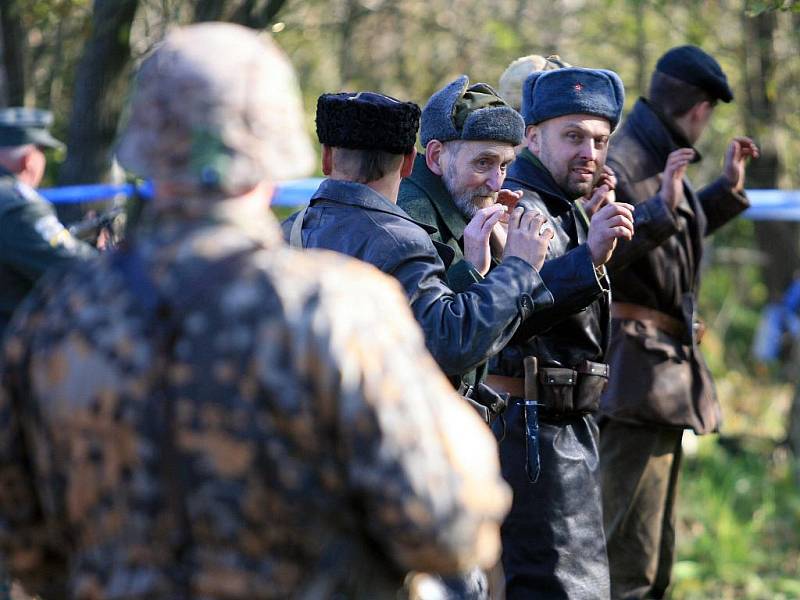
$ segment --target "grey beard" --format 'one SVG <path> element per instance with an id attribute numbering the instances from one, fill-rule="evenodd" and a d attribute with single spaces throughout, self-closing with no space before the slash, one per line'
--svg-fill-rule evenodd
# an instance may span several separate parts
<path id="1" fill-rule="evenodd" d="M 451 197 L 455 205 L 461 214 L 465 217 L 467 221 L 470 221 L 478 211 L 478 207 L 472 202 L 472 196 L 464 194 L 456 196 L 451 193 Z"/>
<path id="2" fill-rule="evenodd" d="M 444 184 L 454 204 L 458 210 L 467 221 L 470 221 L 478 211 L 478 207 L 474 203 L 472 199 L 472 192 L 467 192 L 457 193 L 452 184 L 452 178 L 448 172 L 442 178 Z"/>

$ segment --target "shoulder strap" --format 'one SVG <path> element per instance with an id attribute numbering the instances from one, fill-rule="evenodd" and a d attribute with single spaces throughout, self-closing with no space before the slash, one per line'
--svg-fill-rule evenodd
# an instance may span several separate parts
<path id="1" fill-rule="evenodd" d="M 304 247 L 302 239 L 302 229 L 305 216 L 309 206 L 306 206 L 298 213 L 295 220 L 292 225 L 290 232 L 289 245 L 295 248 L 302 248 Z"/>

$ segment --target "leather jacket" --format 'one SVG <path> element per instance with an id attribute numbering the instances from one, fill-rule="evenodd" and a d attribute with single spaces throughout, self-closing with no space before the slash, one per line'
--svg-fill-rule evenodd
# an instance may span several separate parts
<path id="1" fill-rule="evenodd" d="M 445 266 L 439 253 L 452 261 L 453 253 L 442 246 L 436 247 L 429 236 L 433 229 L 416 222 L 400 208 L 367 186 L 361 184 L 327 179 L 323 182 L 312 198 L 302 226 L 302 246 L 334 250 L 360 259 L 395 277 L 403 287 L 415 317 L 423 329 L 427 347 L 445 373 L 451 377 L 475 379 L 470 373 L 506 344 L 523 320 L 535 311 L 552 303 L 553 297 L 534 268 L 522 259 L 514 258 L 503 262 L 485 279 L 475 282 L 458 294 L 448 287 Z M 284 235 L 288 240 L 295 215 L 283 223 Z"/>

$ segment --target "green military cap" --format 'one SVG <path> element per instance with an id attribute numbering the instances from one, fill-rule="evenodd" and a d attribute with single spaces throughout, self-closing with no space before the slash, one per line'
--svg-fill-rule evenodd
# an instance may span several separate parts
<path id="1" fill-rule="evenodd" d="M 53 122 L 53 116 L 51 112 L 46 110 L 23 107 L 13 107 L 0 110 L 0 147 L 21 146 L 31 144 L 42 147 L 57 148 L 62 148 L 64 144 L 52 136 L 49 129 Z"/>

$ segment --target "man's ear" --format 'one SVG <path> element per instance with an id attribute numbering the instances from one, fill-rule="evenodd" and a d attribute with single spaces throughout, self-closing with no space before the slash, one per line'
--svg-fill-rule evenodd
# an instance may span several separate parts
<path id="1" fill-rule="evenodd" d="M 403 160 L 401 168 L 401 177 L 404 178 L 411 176 L 416 155 L 416 152 L 413 148 L 412 151 L 408 153 L 403 156 Z"/>
<path id="2" fill-rule="evenodd" d="M 525 138 L 527 147 L 529 151 L 538 156 L 541 149 L 541 131 L 539 127 L 535 125 L 529 125 L 526 129 Z"/>
<path id="3" fill-rule="evenodd" d="M 322 170 L 324 175 L 328 176 L 332 173 L 333 161 L 333 148 L 324 144 L 322 147 Z"/>
<path id="4" fill-rule="evenodd" d="M 434 139 L 429 141 L 425 149 L 425 153 L 426 163 L 431 172 L 439 176 L 443 175 L 444 171 L 442 163 L 443 146 L 442 142 Z"/>
<path id="5" fill-rule="evenodd" d="M 707 122 L 710 118 L 710 114 L 713 110 L 714 106 L 711 102 L 704 100 L 691 107 L 687 113 L 690 122 L 696 125 L 700 124 L 701 125 Z"/>

